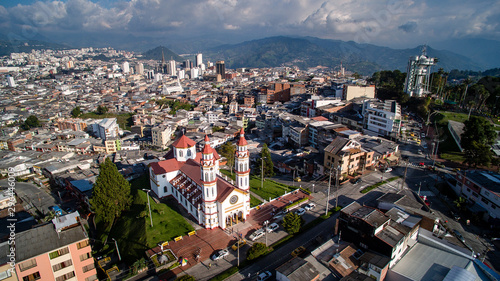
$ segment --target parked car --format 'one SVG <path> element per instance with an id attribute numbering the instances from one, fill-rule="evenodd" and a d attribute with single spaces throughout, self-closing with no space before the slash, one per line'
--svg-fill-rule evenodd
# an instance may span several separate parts
<path id="1" fill-rule="evenodd" d="M 392 171 L 392 168 L 389 167 L 385 169 L 384 168 L 383 173 L 387 173 Z"/>
<path id="2" fill-rule="evenodd" d="M 423 151 L 422 150 L 418 150 L 418 154 L 423 155 Z"/>
<path id="3" fill-rule="evenodd" d="M 306 211 L 304 208 L 300 208 L 296 210 L 295 213 L 300 216 L 304 215 Z"/>
<path id="4" fill-rule="evenodd" d="M 305 251 L 305 247 L 301 246 L 292 251 L 291 255 L 294 257 L 298 256 L 299 255 Z"/>
<path id="5" fill-rule="evenodd" d="M 425 133 L 421 133 L 421 138 L 425 138 L 426 136 L 426 134 Z"/>
<path id="6" fill-rule="evenodd" d="M 282 211 L 281 211 L 277 213 L 273 216 L 273 219 L 277 220 L 281 220 L 286 214 L 286 212 Z"/>
<path id="7" fill-rule="evenodd" d="M 223 249 L 218 251 L 210 257 L 214 261 L 221 259 L 229 254 L 229 252 L 225 249 Z"/>
<path id="8" fill-rule="evenodd" d="M 268 233 L 273 232 L 279 228 L 279 225 L 277 223 L 273 223 L 271 224 L 267 227 L 267 231 Z"/>
<path id="9" fill-rule="evenodd" d="M 263 281 L 269 279 L 272 275 L 270 271 L 266 271 L 264 272 L 259 274 L 257 278 L 257 281 Z"/>
<path id="10" fill-rule="evenodd" d="M 304 206 L 305 211 L 306 210 L 312 210 L 317 206 L 313 203 L 310 203 Z"/>
<path id="11" fill-rule="evenodd" d="M 253 241 L 254 241 L 260 238 L 265 235 L 265 231 L 262 227 L 261 229 L 259 229 L 252 233 L 249 237 L 250 240 Z"/>
<path id="12" fill-rule="evenodd" d="M 424 167 L 425 165 L 425 163 L 424 162 L 420 162 L 419 164 L 418 162 L 418 166 Z"/>
<path id="13" fill-rule="evenodd" d="M 50 206 L 48 209 L 53 212 L 54 212 L 56 216 L 61 216 L 63 211 L 62 210 L 59 206 Z"/>
<path id="14" fill-rule="evenodd" d="M 236 251 L 237 249 L 242 247 L 243 246 L 247 243 L 245 239 L 242 239 L 234 243 L 231 247 L 232 249 Z"/>
<path id="15" fill-rule="evenodd" d="M 357 184 L 361 182 L 362 181 L 361 178 L 355 178 L 354 180 L 353 178 L 350 182 L 353 184 Z"/>

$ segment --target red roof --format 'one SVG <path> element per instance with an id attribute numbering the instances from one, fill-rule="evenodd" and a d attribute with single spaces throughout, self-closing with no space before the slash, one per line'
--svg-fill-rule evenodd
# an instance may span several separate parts
<path id="1" fill-rule="evenodd" d="M 327 121 L 329 120 L 325 117 L 321 116 L 319 116 L 311 118 L 312 120 L 319 121 Z"/>
<path id="2" fill-rule="evenodd" d="M 202 154 L 209 154 L 213 153 L 213 150 L 209 144 L 209 139 L 208 135 L 205 135 L 205 136 L 204 140 L 205 144 L 202 150 Z"/>
<path id="3" fill-rule="evenodd" d="M 244 146 L 248 144 L 245 138 L 244 137 L 244 129 L 242 128 L 240 132 L 240 137 L 238 141 L 237 142 L 237 146 Z"/>
<path id="4" fill-rule="evenodd" d="M 172 159 L 156 162 L 151 163 L 150 165 L 153 170 L 153 172 L 157 175 L 163 174 L 174 171 L 179 170 L 182 165 L 182 163 L 177 161 L 174 157 Z"/>
<path id="5" fill-rule="evenodd" d="M 183 135 L 173 143 L 172 146 L 176 148 L 186 148 L 195 146 L 196 144 L 195 142 L 184 135 Z"/>
<path id="6" fill-rule="evenodd" d="M 217 196 L 216 200 L 219 202 L 223 202 L 236 187 L 233 185 L 224 180 L 219 176 L 218 178 L 217 176 Z"/>

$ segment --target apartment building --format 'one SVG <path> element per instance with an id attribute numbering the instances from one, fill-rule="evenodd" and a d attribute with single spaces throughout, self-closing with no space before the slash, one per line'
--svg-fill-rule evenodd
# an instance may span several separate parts
<path id="1" fill-rule="evenodd" d="M 387 100 L 383 101 L 377 100 L 366 100 L 363 105 L 362 114 L 364 118 L 364 127 L 365 129 L 381 136 L 397 137 L 399 134 L 401 126 L 401 110 L 400 106 L 396 101 L 392 100 Z"/>
<path id="2" fill-rule="evenodd" d="M 165 149 L 168 147 L 168 143 L 171 139 L 173 134 L 175 133 L 175 129 L 171 126 L 161 125 L 162 126 L 158 126 L 151 129 L 153 146 L 157 147 L 161 149 Z"/>
<path id="3" fill-rule="evenodd" d="M 458 171 L 456 175 L 456 184 L 452 187 L 456 194 L 467 199 L 469 209 L 480 216 L 485 221 L 493 226 L 500 227 L 500 174 L 491 171 L 469 170 L 464 171 Z"/>
<path id="4" fill-rule="evenodd" d="M 368 98 L 372 99 L 375 98 L 375 85 L 362 85 L 364 86 L 356 85 L 350 85 L 344 84 L 343 87 L 342 96 L 342 100 L 350 101 L 351 100 L 355 98 Z"/>
<path id="5" fill-rule="evenodd" d="M 96 133 L 97 137 L 101 138 L 101 139 L 105 140 L 108 138 L 115 138 L 119 136 L 119 127 L 117 123 L 117 119 L 115 118 L 105 118 L 97 124 L 97 131 Z"/>
<path id="6" fill-rule="evenodd" d="M 16 273 L 19 280 L 27 281 L 36 280 L 50 280 L 61 281 L 68 280 L 91 281 L 98 280 L 88 236 L 80 222 L 79 212 L 75 212 L 70 214 L 53 219 L 52 222 L 17 234 L 16 237 Z"/>

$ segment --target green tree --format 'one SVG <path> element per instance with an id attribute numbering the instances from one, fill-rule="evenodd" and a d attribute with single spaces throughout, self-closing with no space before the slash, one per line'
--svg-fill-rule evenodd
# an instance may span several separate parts
<path id="1" fill-rule="evenodd" d="M 189 275 L 185 274 L 187 275 L 184 275 L 174 280 L 176 281 L 196 281 L 196 280 L 193 276 Z"/>
<path id="2" fill-rule="evenodd" d="M 234 166 L 235 158 L 235 153 L 236 149 L 234 144 L 230 142 L 227 142 L 225 143 L 219 147 L 218 152 L 219 150 L 219 154 L 227 159 L 227 166 L 231 167 L 231 174 L 233 170 L 232 167 Z"/>
<path id="3" fill-rule="evenodd" d="M 298 215 L 293 212 L 289 212 L 283 219 L 283 226 L 288 233 L 292 235 L 299 232 L 299 231 L 301 227 L 304 222 L 302 217 Z"/>
<path id="4" fill-rule="evenodd" d="M 108 158 L 101 165 L 99 169 L 99 175 L 93 187 L 93 195 L 90 201 L 92 207 L 95 212 L 97 217 L 101 218 L 106 224 L 112 223 L 114 219 L 120 216 L 122 212 L 128 208 L 131 202 L 130 188 L 130 184 L 118 171 L 115 164 Z"/>
<path id="5" fill-rule="evenodd" d="M 82 113 L 80 107 L 78 107 L 78 106 L 74 108 L 71 112 L 72 117 L 75 118 L 76 118 Z"/>
<path id="6" fill-rule="evenodd" d="M 26 130 L 28 130 L 31 128 L 40 127 L 40 123 L 37 117 L 33 115 L 30 115 L 25 121 L 22 125 L 22 128 Z"/>
<path id="7" fill-rule="evenodd" d="M 479 143 L 474 140 L 470 148 L 465 150 L 464 153 L 465 159 L 464 163 L 469 164 L 467 165 L 476 167 L 479 165 L 489 166 L 493 158 L 493 153 L 491 150 L 491 146 L 486 144 Z"/>
<path id="8" fill-rule="evenodd" d="M 263 243 L 257 242 L 258 243 L 254 243 L 250 249 L 248 250 L 247 257 L 248 260 L 252 260 L 257 258 L 261 256 L 267 252 L 268 251 L 268 247 Z"/>
<path id="9" fill-rule="evenodd" d="M 464 197 L 461 197 L 457 198 L 454 202 L 454 203 L 456 206 L 458 208 L 462 211 L 466 210 L 467 206 L 467 201 Z"/>
<path id="10" fill-rule="evenodd" d="M 255 172 L 260 174 L 262 170 L 262 161 L 264 165 L 263 169 L 264 175 L 266 177 L 271 177 L 275 175 L 274 169 L 274 165 L 271 158 L 271 154 L 269 149 L 266 143 L 264 143 L 262 147 L 260 155 L 260 159 L 257 161 L 256 170 Z M 260 160 L 263 159 L 264 161 Z"/>
<path id="11" fill-rule="evenodd" d="M 97 114 L 102 115 L 108 112 L 108 108 L 106 106 L 102 105 L 101 105 L 99 106 L 98 106 L 97 110 Z"/>
<path id="12" fill-rule="evenodd" d="M 461 145 L 465 150 L 470 149 L 474 149 L 478 144 L 482 144 L 492 146 L 497 136 L 497 134 L 493 126 L 488 121 L 483 118 L 475 116 L 471 116 L 471 118 L 463 123 L 465 126 L 463 134 L 461 136 Z M 478 142 L 474 147 L 473 141 Z"/>

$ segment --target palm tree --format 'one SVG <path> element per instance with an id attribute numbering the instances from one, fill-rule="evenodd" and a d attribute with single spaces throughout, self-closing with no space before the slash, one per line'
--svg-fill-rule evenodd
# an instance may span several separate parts
<path id="1" fill-rule="evenodd" d="M 464 79 L 463 83 L 465 86 L 465 90 L 461 100 L 460 101 L 460 102 L 463 107 L 463 101 L 464 103 L 467 93 L 468 87 L 472 82 L 472 80 L 468 78 Z"/>

